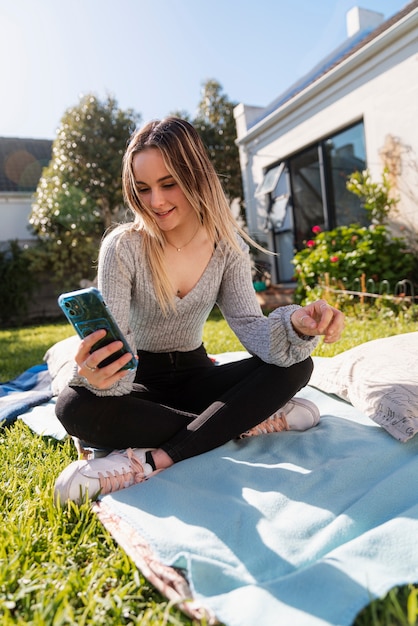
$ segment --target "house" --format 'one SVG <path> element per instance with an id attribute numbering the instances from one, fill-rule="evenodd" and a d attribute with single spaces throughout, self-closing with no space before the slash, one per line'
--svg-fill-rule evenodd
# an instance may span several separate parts
<path id="1" fill-rule="evenodd" d="M 325 230 L 355 222 L 366 224 L 367 216 L 357 197 L 346 189 L 347 176 L 357 170 L 369 169 L 374 181 L 380 181 L 384 167 L 389 169 L 393 192 L 400 198 L 397 214 L 391 217 L 390 228 L 416 235 L 418 228 L 418 3 L 414 0 L 386 21 L 382 14 L 356 7 L 347 12 L 347 39 L 326 58 L 265 108 L 240 104 L 234 109 L 249 232 L 258 241 L 279 254 L 271 259 L 273 283 L 291 282 L 294 274 L 293 256 L 312 236 L 313 225 Z"/>
<path id="2" fill-rule="evenodd" d="M 0 246 L 11 240 L 18 240 L 23 246 L 35 238 L 30 232 L 28 226 L 28 220 L 31 210 L 35 191 L 43 169 L 50 162 L 52 153 L 52 140 L 12 138 L 0 137 L 0 215 L 1 219 Z"/>

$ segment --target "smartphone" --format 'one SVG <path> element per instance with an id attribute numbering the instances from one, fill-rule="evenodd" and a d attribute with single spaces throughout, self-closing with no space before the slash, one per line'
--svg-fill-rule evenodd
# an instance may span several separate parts
<path id="1" fill-rule="evenodd" d="M 91 353 L 104 346 L 115 341 L 120 341 L 124 344 L 122 348 L 108 357 L 98 364 L 98 368 L 103 368 L 128 352 L 132 354 L 130 347 L 123 335 L 109 309 L 105 303 L 99 290 L 95 288 L 89 288 L 61 294 L 58 299 L 58 303 L 68 320 L 70 322 L 81 339 L 100 329 L 106 330 L 106 335 L 92 346 Z M 136 358 L 132 355 L 132 359 L 120 369 L 132 370 L 136 370 L 138 362 Z"/>

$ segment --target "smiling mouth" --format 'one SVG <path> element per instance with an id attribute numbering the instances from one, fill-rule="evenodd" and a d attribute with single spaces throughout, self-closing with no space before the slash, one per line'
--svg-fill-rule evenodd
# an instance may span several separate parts
<path id="1" fill-rule="evenodd" d="M 157 217 L 162 218 L 166 217 L 168 215 L 173 211 L 175 210 L 175 206 L 167 211 L 159 212 L 154 212 Z"/>

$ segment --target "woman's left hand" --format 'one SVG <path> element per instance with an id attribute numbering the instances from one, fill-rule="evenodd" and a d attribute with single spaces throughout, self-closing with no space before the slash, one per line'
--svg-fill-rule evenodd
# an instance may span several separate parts
<path id="1" fill-rule="evenodd" d="M 293 312 L 291 316 L 291 321 L 294 328 L 297 333 L 302 336 L 314 336 L 323 335 L 325 343 L 332 343 L 340 339 L 344 326 L 344 314 L 323 300 L 318 300 Z"/>

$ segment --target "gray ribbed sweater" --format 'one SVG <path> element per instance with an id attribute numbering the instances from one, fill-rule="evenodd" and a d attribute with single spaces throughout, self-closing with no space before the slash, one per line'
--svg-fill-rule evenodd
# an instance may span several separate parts
<path id="1" fill-rule="evenodd" d="M 253 287 L 248 247 L 240 237 L 240 244 L 245 253 L 241 255 L 223 243 L 217 247 L 198 283 L 183 299 L 176 298 L 176 313 L 170 312 L 165 316 L 161 310 L 155 294 L 149 268 L 141 252 L 142 238 L 140 233 L 128 231 L 125 225 L 114 230 L 104 239 L 100 251 L 98 273 L 98 285 L 105 300 L 133 349 L 154 352 L 189 351 L 198 348 L 202 342 L 203 327 L 214 305 L 218 305 L 228 323 L 248 352 L 256 355 L 266 362 L 282 366 L 289 366 L 307 358 L 317 343 L 315 339 L 306 341 L 298 336 L 291 324 L 290 317 L 297 304 L 278 308 L 267 317 L 262 312 Z M 99 395 L 121 395 L 131 392 L 134 373 L 129 373 L 125 378 L 110 389 L 100 391 L 87 384 L 84 378 L 77 376 L 69 384 L 83 384 Z"/>

